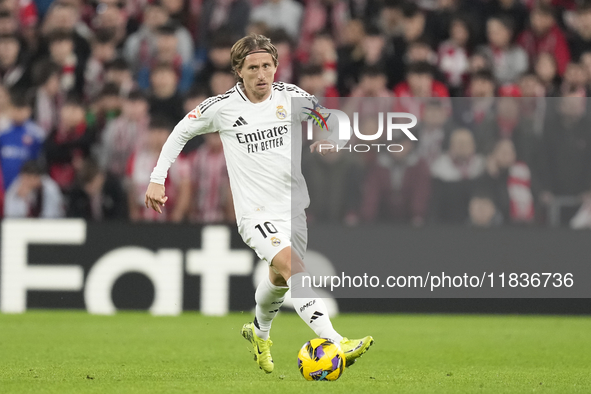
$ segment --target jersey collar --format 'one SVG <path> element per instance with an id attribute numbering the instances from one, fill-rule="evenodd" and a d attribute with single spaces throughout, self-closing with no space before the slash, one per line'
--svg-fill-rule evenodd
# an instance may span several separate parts
<path id="1" fill-rule="evenodd" d="M 269 97 L 269 98 L 262 102 L 258 103 L 253 103 L 248 99 L 244 90 L 244 86 L 242 82 L 237 82 L 236 86 L 236 90 L 243 100 L 252 104 L 256 105 L 264 103 L 272 100 L 274 94 L 274 90 L 275 86 L 273 82 L 272 84 L 271 93 Z"/>

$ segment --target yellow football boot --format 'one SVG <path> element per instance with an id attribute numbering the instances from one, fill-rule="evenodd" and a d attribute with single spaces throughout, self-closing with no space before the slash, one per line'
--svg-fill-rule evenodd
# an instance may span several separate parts
<path id="1" fill-rule="evenodd" d="M 346 367 L 348 367 L 355 363 L 358 358 L 365 353 L 374 342 L 373 337 L 367 336 L 361 339 L 354 339 L 350 340 L 344 337 L 340 343 L 340 345 L 342 350 L 345 355 L 346 359 Z"/>
<path id="2" fill-rule="evenodd" d="M 251 343 L 253 347 L 254 359 L 262 370 L 267 374 L 273 372 L 274 364 L 271 356 L 270 349 L 273 343 L 270 338 L 266 340 L 259 338 L 256 334 L 254 324 L 251 322 L 243 325 L 241 332 L 242 336 Z"/>

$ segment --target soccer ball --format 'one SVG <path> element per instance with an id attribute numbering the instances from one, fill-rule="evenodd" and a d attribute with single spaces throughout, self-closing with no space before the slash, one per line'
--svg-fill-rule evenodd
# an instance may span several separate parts
<path id="1" fill-rule="evenodd" d="M 311 381 L 316 381 L 327 380 L 331 381 L 336 380 L 342 375 L 346 362 L 344 354 L 340 347 L 331 340 L 323 338 L 317 338 L 311 340 L 302 346 L 298 354 L 298 367 L 300 372 L 305 379 Z"/>

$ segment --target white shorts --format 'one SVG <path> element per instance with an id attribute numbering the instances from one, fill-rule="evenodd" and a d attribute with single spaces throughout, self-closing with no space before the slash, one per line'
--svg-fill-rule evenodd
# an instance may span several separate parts
<path id="1" fill-rule="evenodd" d="M 246 244 L 256 252 L 259 257 L 270 265 L 273 259 L 280 251 L 286 247 L 291 246 L 293 251 L 303 260 L 307 246 L 307 226 L 305 213 L 303 213 L 289 221 L 272 219 L 242 219 L 238 227 L 239 232 Z"/>

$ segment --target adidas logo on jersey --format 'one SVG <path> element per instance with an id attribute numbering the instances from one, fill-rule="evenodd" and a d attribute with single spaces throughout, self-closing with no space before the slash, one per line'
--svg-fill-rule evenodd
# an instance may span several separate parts
<path id="1" fill-rule="evenodd" d="M 233 125 L 233 127 L 236 127 L 240 126 L 249 124 L 244 120 L 244 118 L 243 117 L 239 117 L 235 122 Z"/>

